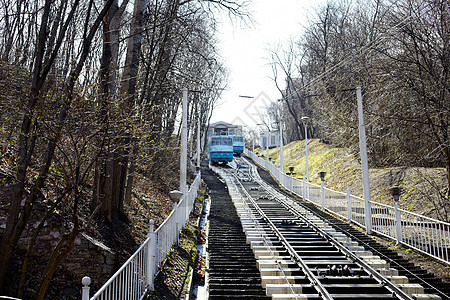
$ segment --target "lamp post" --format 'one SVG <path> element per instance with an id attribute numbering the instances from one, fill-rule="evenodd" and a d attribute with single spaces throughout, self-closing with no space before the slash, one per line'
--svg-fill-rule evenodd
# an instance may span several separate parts
<path id="1" fill-rule="evenodd" d="M 283 133 L 282 128 L 283 124 L 281 120 L 280 121 L 280 134 L 279 138 L 280 150 L 280 170 L 282 174 L 284 170 L 283 157 Z"/>
<path id="2" fill-rule="evenodd" d="M 198 120 L 197 129 L 197 167 L 200 168 L 200 153 L 201 149 L 200 140 L 201 136 L 200 131 L 200 119 Z"/>
<path id="3" fill-rule="evenodd" d="M 180 212 L 182 215 L 183 211 L 179 212 L 178 209 L 178 204 L 183 196 L 185 194 L 181 191 L 175 190 L 169 192 L 169 196 L 173 202 L 174 208 L 174 214 L 176 222 L 175 221 L 176 231 L 176 239 L 178 244 L 178 239 L 179 235 L 178 234 L 181 227 L 180 226 Z M 183 200 L 186 202 L 186 199 Z"/>
<path id="4" fill-rule="evenodd" d="M 266 168 L 267 170 L 268 162 L 268 155 L 269 151 L 268 144 L 268 138 L 267 131 L 260 131 L 260 135 L 261 141 L 260 139 L 261 145 L 260 144 L 261 150 L 261 154 L 264 155 L 264 147 L 265 146 L 266 150 L 266 156 L 265 161 L 266 159 Z M 264 145 L 264 141 L 267 143 Z M 262 124 L 256 124 L 259 125 L 264 125 Z"/>
<path id="5" fill-rule="evenodd" d="M 260 135 L 261 141 L 260 139 L 261 145 L 260 144 L 261 150 L 262 155 L 264 152 L 264 138 L 266 142 L 266 163 L 265 168 L 268 169 L 269 163 L 269 145 L 270 131 L 259 131 Z M 257 126 L 261 126 L 265 124 L 258 123 Z"/>
<path id="6" fill-rule="evenodd" d="M 252 152 L 254 155 L 254 133 L 252 130 Z"/>
<path id="7" fill-rule="evenodd" d="M 271 133 L 267 132 L 266 139 L 266 169 L 268 169 L 269 163 L 268 165 L 269 161 L 269 142 L 270 134 Z"/>
<path id="8" fill-rule="evenodd" d="M 187 124 L 188 102 L 188 89 L 183 87 L 182 93 L 183 91 L 182 108 L 182 125 L 181 140 L 180 163 L 180 191 L 185 197 L 187 194 L 187 186 L 186 182 L 187 178 Z M 184 202 L 182 205 L 186 215 L 188 216 L 187 200 L 184 196 Z M 177 233 L 179 228 L 179 221 L 177 221 Z M 175 212 L 176 217 L 177 215 L 177 220 L 179 220 L 178 216 L 179 212 Z M 178 234 L 177 236 L 177 242 L 178 240 Z"/>
<path id="9" fill-rule="evenodd" d="M 183 194 L 186 194 L 187 188 L 186 184 L 187 162 L 187 115 L 188 103 L 187 99 L 188 95 L 188 89 L 183 87 L 182 114 L 182 128 L 181 141 L 180 174 L 180 190 Z"/>
<path id="10" fill-rule="evenodd" d="M 257 140 L 259 137 L 259 140 L 258 145 L 261 151 L 261 157 L 263 158 L 264 149 L 263 145 L 264 146 L 262 142 L 263 142 L 262 131 L 260 127 L 260 126 L 264 125 L 260 123 L 257 124 L 256 125 L 256 134 Z"/>
<path id="11" fill-rule="evenodd" d="M 239 98 L 243 98 L 250 99 L 256 98 L 254 96 L 246 95 L 238 95 Z M 254 155 L 254 135 L 252 131 L 252 152 Z"/>
<path id="12" fill-rule="evenodd" d="M 276 157 L 275 166 L 276 168 L 279 163 L 279 147 L 280 146 L 276 145 Z"/>
<path id="13" fill-rule="evenodd" d="M 279 161 L 280 161 L 279 154 L 279 139 L 276 139 L 276 136 L 277 130 L 274 129 L 272 133 L 271 131 L 270 137 L 275 139 L 274 143 L 276 148 L 276 160 L 274 160 L 274 163 L 275 169 L 278 169 Z M 278 123 L 276 122 L 272 124 L 272 128 L 276 128 Z M 272 142 L 271 143 L 272 145 Z"/>
<path id="14" fill-rule="evenodd" d="M 308 153 L 308 147 L 307 128 L 307 123 L 309 119 L 309 117 L 305 116 L 301 118 L 304 125 L 305 131 L 305 148 L 306 166 L 306 179 L 307 185 L 306 194 L 308 201 L 309 199 L 309 172 Z"/>

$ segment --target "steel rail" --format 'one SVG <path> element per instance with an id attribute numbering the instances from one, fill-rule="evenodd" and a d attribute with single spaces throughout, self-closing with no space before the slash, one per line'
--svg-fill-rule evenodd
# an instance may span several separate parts
<path id="1" fill-rule="evenodd" d="M 366 242 L 359 239 L 359 238 L 348 232 L 345 232 L 346 235 L 356 240 L 370 250 L 396 266 L 396 268 L 400 268 L 409 274 L 409 276 L 413 277 L 417 280 L 421 282 L 421 284 L 425 285 L 435 293 L 444 298 L 449 298 L 448 295 L 431 284 L 416 274 L 412 272 L 407 268 L 378 250 L 378 249 L 374 248 Z M 296 202 L 298 205 L 302 206 L 305 210 L 309 209 L 300 203 Z M 251 165 L 245 158 L 241 158 L 248 164 Z M 373 230 L 384 236 L 390 237 L 381 233 L 376 230 Z M 279 195 L 279 191 L 275 192 Z M 263 180 L 260 177 L 259 180 Z M 414 249 L 421 251 L 420 249 Z M 327 209 L 328 211 L 333 212 Z M 434 220 L 429 218 L 427 219 Z M 340 229 L 344 231 L 346 230 Z M 416 215 L 419 216 L 421 215 Z"/>
<path id="2" fill-rule="evenodd" d="M 296 294 L 293 288 L 291 283 L 287 278 L 288 275 L 285 272 L 280 262 L 276 260 L 275 262 L 279 268 L 285 279 L 293 295 L 294 295 Z M 265 239 L 264 234 L 267 232 L 263 229 L 261 230 L 260 228 L 256 227 L 254 228 L 258 230 L 256 231 L 261 235 L 263 242 L 266 246 L 270 246 L 267 242 L 266 237 Z M 255 215 L 251 211 L 251 209 L 247 201 L 243 201 L 243 202 L 245 206 L 252 215 Z M 274 256 L 276 256 L 273 250 L 269 248 L 269 252 Z M 245 193 L 246 191 L 247 190 L 241 188 L 239 191 L 242 196 L 242 189 Z M 236 170 L 236 173 L 239 173 L 239 170 Z M 244 176 L 246 174 L 242 172 L 241 172 Z M 294 299 L 298 299 L 297 295 Z M 235 178 L 238 175 L 234 174 Z M 239 183 L 240 183 L 239 179 L 237 178 Z M 246 194 L 246 198 L 248 198 Z"/>
<path id="3" fill-rule="evenodd" d="M 320 296 L 324 299 L 333 300 L 334 298 L 330 295 L 326 289 L 312 272 L 303 260 L 293 248 L 283 235 L 259 206 L 253 198 L 243 186 L 239 179 L 238 182 L 244 192 L 247 196 L 247 199 L 250 201 L 261 216 L 269 225 L 273 231 L 278 237 L 280 241 L 284 246 L 291 256 L 299 265 L 302 269 L 308 279 L 312 284 L 317 291 Z"/>
<path id="4" fill-rule="evenodd" d="M 280 197 L 277 192 L 272 191 L 268 186 L 262 179 L 258 178 L 254 178 L 255 182 L 259 183 L 261 187 L 265 189 L 274 199 L 289 211 L 302 220 L 308 224 L 308 226 L 314 230 L 320 235 L 326 239 L 343 253 L 350 259 L 355 262 L 356 262 L 361 266 L 368 272 L 377 280 L 387 288 L 391 290 L 396 296 L 402 299 L 407 299 L 409 300 L 414 299 L 408 295 L 396 285 L 389 280 L 378 272 L 371 266 L 365 261 L 349 250 L 333 237 L 329 234 L 324 231 L 319 227 L 307 218 L 285 200 Z M 251 167 L 255 167 L 254 166 L 250 164 Z M 307 208 L 303 207 L 304 208 L 309 211 Z"/>
<path id="5" fill-rule="evenodd" d="M 242 187 L 241 180 L 239 177 L 240 176 L 244 178 L 249 181 L 255 182 L 255 181 L 251 175 L 250 172 L 245 172 L 238 167 L 239 168 L 234 168 L 234 172 L 233 174 L 236 179 L 237 179 L 241 186 L 241 189 L 239 189 L 241 195 L 247 198 L 248 198 L 248 194 L 245 188 Z M 288 276 L 283 268 L 281 264 L 282 263 L 277 260 L 275 262 L 278 267 L 282 275 L 284 276 L 286 284 L 288 285 L 292 295 L 295 295 L 295 299 L 299 299 L 299 297 L 297 297 L 293 287 L 291 283 L 287 278 Z M 267 233 L 266 232 L 263 228 L 262 231 L 260 228 L 256 227 L 255 228 L 259 234 L 261 234 L 263 242 L 266 246 L 270 246 L 267 242 L 267 241 L 263 234 Z M 254 212 L 251 212 L 251 208 L 248 202 L 246 201 L 242 201 L 248 211 L 254 216 Z M 269 248 L 269 253 L 270 253 L 274 256 L 276 256 L 273 250 Z M 215 171 L 218 173 L 219 175 L 219 171 Z M 244 195 L 242 193 L 242 191 L 244 191 Z M 249 169 L 248 166 L 247 169 Z"/>

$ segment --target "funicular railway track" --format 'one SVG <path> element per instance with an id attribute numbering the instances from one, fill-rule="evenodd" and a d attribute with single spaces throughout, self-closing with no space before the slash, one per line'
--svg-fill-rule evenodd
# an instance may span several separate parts
<path id="1" fill-rule="evenodd" d="M 330 225 L 338 231 L 343 232 L 355 242 L 366 250 L 370 251 L 384 260 L 394 269 L 398 275 L 407 277 L 410 284 L 417 284 L 423 287 L 425 294 L 429 294 L 436 295 L 442 299 L 450 300 L 450 285 L 404 258 L 397 253 L 376 242 L 374 239 L 353 227 L 348 223 L 338 219 L 328 213 L 323 211 L 313 203 L 302 201 L 300 204 L 326 221 Z M 276 189 L 282 193 L 284 192 L 277 184 L 270 174 L 259 167 L 257 167 L 259 173 L 262 179 L 271 185 Z"/>
<path id="2" fill-rule="evenodd" d="M 423 288 L 416 284 L 409 284 L 408 279 L 399 275 L 398 270 L 391 268 L 386 261 L 366 250 L 356 242 L 329 224 L 330 221 L 312 213 L 311 210 L 276 190 L 260 179 L 255 167 L 244 160 L 238 159 L 238 169 L 226 168 L 214 168 L 227 182 L 229 191 L 242 224 L 246 242 L 252 248 L 255 261 L 247 260 L 247 263 L 255 265 L 259 271 L 261 284 L 265 289 L 266 294 L 273 299 L 442 299 L 433 295 L 423 295 Z M 216 284 L 221 283 L 220 274 L 210 275 L 210 297 L 214 298 L 214 293 L 218 288 Z M 214 261 L 215 251 L 210 242 L 210 271 Z M 211 242 L 220 239 L 212 231 L 210 235 Z M 226 245 L 230 236 L 222 237 L 222 245 Z M 239 265 L 240 255 L 236 255 L 234 265 Z M 222 295 L 217 298 L 225 298 L 226 291 L 222 290 Z M 239 287 L 245 291 L 245 282 L 242 283 Z M 253 299 L 252 295 L 246 298 Z M 223 264 L 224 270 L 228 268 Z"/>

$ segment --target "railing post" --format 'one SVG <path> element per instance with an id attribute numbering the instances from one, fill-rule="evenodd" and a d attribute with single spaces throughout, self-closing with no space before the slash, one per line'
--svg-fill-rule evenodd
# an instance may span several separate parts
<path id="1" fill-rule="evenodd" d="M 82 300 L 89 300 L 89 295 L 90 289 L 89 284 L 90 286 L 91 281 L 90 277 L 86 276 L 82 278 L 82 285 L 83 283 L 82 292 Z"/>
<path id="2" fill-rule="evenodd" d="M 154 230 L 154 221 L 152 218 L 150 221 L 150 230 L 148 236 L 150 239 L 148 244 L 147 245 L 147 274 L 146 283 L 149 290 L 154 291 L 154 272 L 156 268 L 156 259 L 157 247 L 156 234 Z"/>
<path id="3" fill-rule="evenodd" d="M 347 207 L 348 223 L 351 223 L 352 219 L 352 215 L 351 198 L 351 193 L 350 188 L 348 182 L 347 185 L 347 192 L 346 196 L 347 202 Z"/>
<path id="4" fill-rule="evenodd" d="M 303 175 L 303 189 L 302 194 L 303 200 L 306 200 L 306 180 L 304 172 Z"/>
<path id="5" fill-rule="evenodd" d="M 402 236 L 401 221 L 401 217 L 399 209 L 399 203 L 400 202 L 396 201 L 394 206 L 395 212 L 395 218 L 396 234 L 396 238 L 397 244 L 401 244 L 402 242 Z"/>
<path id="6" fill-rule="evenodd" d="M 189 218 L 190 207 L 191 197 L 190 198 L 191 192 L 191 187 L 190 187 L 186 195 L 186 200 L 185 198 L 186 204 L 185 202 L 186 209 L 183 222 L 183 229 L 185 225 L 188 222 Z"/>
<path id="7" fill-rule="evenodd" d="M 324 183 L 325 182 L 321 181 L 321 209 L 324 210 L 325 204 L 325 198 Z"/>
<path id="8" fill-rule="evenodd" d="M 291 171 L 290 176 L 290 193 L 292 196 L 293 192 L 293 175 Z"/>
<path id="9" fill-rule="evenodd" d="M 293 180 L 294 168 L 295 167 L 291 166 L 289 168 L 290 179 L 290 183 L 288 189 L 289 190 L 291 195 L 294 193 L 293 188 Z"/>
<path id="10" fill-rule="evenodd" d="M 396 238 L 396 243 L 401 245 L 402 241 L 402 236 L 401 219 L 401 215 L 399 209 L 400 209 L 399 204 L 399 197 L 401 192 L 401 188 L 397 186 L 394 186 L 390 188 L 390 190 L 395 202 L 394 207 L 395 218 Z"/>
<path id="11" fill-rule="evenodd" d="M 306 196 L 309 201 L 310 199 L 310 186 L 308 178 L 307 177 L 306 184 Z"/>
<path id="12" fill-rule="evenodd" d="M 322 172 L 324 171 L 320 172 L 319 171 L 319 175 L 321 180 L 321 209 L 324 210 L 325 206 L 325 194 L 324 185 L 326 172 Z"/>
<path id="13" fill-rule="evenodd" d="M 193 210 L 193 205 L 195 200 L 196 190 L 194 185 L 195 184 L 191 185 L 191 190 L 189 198 L 190 198 L 189 205 L 189 210 L 187 222 L 188 224 L 189 220 L 190 214 Z"/>
<path id="14" fill-rule="evenodd" d="M 306 200 L 307 196 L 306 191 L 306 180 L 305 173 L 303 173 L 303 200 Z"/>
<path id="15" fill-rule="evenodd" d="M 175 224 L 175 236 L 176 244 L 178 244 L 178 234 L 180 226 L 179 227 L 180 222 L 179 217 L 178 206 L 176 203 L 174 207 Z M 182 199 L 185 197 L 183 196 L 184 197 L 180 199 Z"/>

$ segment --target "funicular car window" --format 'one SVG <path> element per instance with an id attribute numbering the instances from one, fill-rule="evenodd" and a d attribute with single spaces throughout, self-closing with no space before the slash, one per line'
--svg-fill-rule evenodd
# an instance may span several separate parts
<path id="1" fill-rule="evenodd" d="M 226 145 L 231 146 L 232 144 L 232 139 L 230 138 L 222 138 L 221 143 L 221 145 Z"/>
<path id="2" fill-rule="evenodd" d="M 216 146 L 221 144 L 221 139 L 219 138 L 213 138 L 211 142 L 212 146 Z"/>

